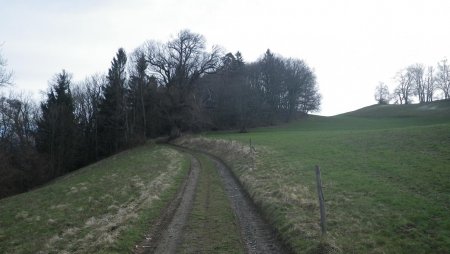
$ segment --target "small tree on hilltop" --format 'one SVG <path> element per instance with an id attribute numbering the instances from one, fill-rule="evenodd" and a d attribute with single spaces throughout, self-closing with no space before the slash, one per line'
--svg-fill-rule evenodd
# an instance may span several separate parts
<path id="1" fill-rule="evenodd" d="M 375 99 L 378 103 L 379 104 L 389 104 L 390 98 L 390 96 L 388 86 L 381 82 L 380 82 L 378 86 L 376 88 L 375 95 Z"/>
<path id="2" fill-rule="evenodd" d="M 426 102 L 426 92 L 427 94 L 425 80 L 424 78 L 425 74 L 425 69 L 424 65 L 420 64 L 415 64 L 410 66 L 407 69 L 408 75 L 410 75 L 413 89 L 413 94 L 417 96 L 419 100 L 419 103 L 423 103 Z"/>
<path id="3" fill-rule="evenodd" d="M 441 90 L 444 96 L 444 99 L 450 99 L 450 66 L 448 63 L 447 59 L 444 58 L 444 59 L 439 62 L 438 65 L 438 69 L 436 75 L 436 84 L 438 89 Z"/>
<path id="4" fill-rule="evenodd" d="M 414 95 L 414 88 L 413 77 L 409 71 L 405 70 L 400 70 L 402 71 L 398 72 L 396 77 L 398 81 L 398 85 L 395 90 L 395 93 L 398 99 L 397 101 L 401 104 L 411 104 L 412 102 L 412 98 Z"/>

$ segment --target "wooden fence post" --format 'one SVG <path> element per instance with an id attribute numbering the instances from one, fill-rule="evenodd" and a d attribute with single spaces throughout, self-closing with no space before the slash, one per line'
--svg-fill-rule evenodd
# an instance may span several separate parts
<path id="1" fill-rule="evenodd" d="M 324 201 L 324 197 L 322 188 L 322 184 L 320 168 L 319 166 L 316 166 L 315 170 L 316 174 L 316 178 L 318 194 L 320 209 L 320 220 L 321 230 L 322 236 L 326 235 L 326 213 Z"/>

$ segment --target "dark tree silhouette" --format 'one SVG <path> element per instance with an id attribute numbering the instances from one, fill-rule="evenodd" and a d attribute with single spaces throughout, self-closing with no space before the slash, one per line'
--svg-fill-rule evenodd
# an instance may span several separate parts
<path id="1" fill-rule="evenodd" d="M 178 136 L 181 130 L 196 129 L 200 128 L 202 124 L 201 113 L 199 109 L 199 102 L 195 96 L 194 92 L 196 83 L 203 74 L 215 72 L 220 62 L 220 50 L 215 46 L 210 53 L 205 50 L 205 40 L 203 36 L 193 33 L 188 30 L 183 30 L 172 40 L 165 44 L 155 43 L 147 43 L 147 57 L 150 71 L 153 73 L 161 85 L 165 87 L 166 94 L 170 102 L 164 113 L 167 116 L 170 123 L 172 136 Z"/>
<path id="2" fill-rule="evenodd" d="M 103 97 L 100 102 L 99 107 L 99 132 L 101 144 L 100 145 L 102 155 L 108 155 L 117 152 L 124 147 L 125 147 L 128 142 L 129 128 L 128 123 L 127 100 L 126 96 L 127 92 L 126 81 L 126 67 L 127 57 L 125 52 L 121 47 L 111 62 L 111 66 L 108 72 L 107 80 L 106 84 L 102 88 Z"/>
<path id="3" fill-rule="evenodd" d="M 245 106 L 245 98 L 243 97 L 246 93 L 245 74 L 245 66 L 241 54 L 238 52 L 235 57 L 232 53 L 227 53 L 221 60 L 221 66 L 214 75 L 209 75 L 202 79 L 201 86 L 202 94 L 204 103 L 210 117 L 212 125 L 216 128 L 220 127 L 225 129 L 232 128 L 238 128 L 239 123 L 243 117 Z"/>
<path id="4" fill-rule="evenodd" d="M 80 136 L 79 155 L 78 161 L 80 165 L 100 159 L 99 152 L 99 105 L 102 97 L 102 87 L 106 86 L 107 78 L 102 75 L 94 75 L 87 78 L 72 89 L 72 93 L 74 98 L 75 114 L 78 125 L 78 131 Z"/>
<path id="5" fill-rule="evenodd" d="M 148 64 L 145 55 L 142 50 L 137 50 L 134 54 L 132 66 L 130 73 L 129 88 L 129 101 L 131 113 L 130 116 L 131 128 L 134 138 L 141 142 L 145 141 L 146 137 L 150 137 L 153 133 L 150 122 L 151 121 L 152 113 L 155 107 L 155 97 L 157 90 L 155 78 L 150 76 L 147 74 Z"/>
<path id="6" fill-rule="evenodd" d="M 313 71 L 308 67 L 304 61 L 296 59 L 285 59 L 272 53 L 269 49 L 257 63 L 245 64 L 239 51 L 235 56 L 231 53 L 226 54 L 222 59 L 222 65 L 214 75 L 208 75 L 202 79 L 202 97 L 204 101 L 214 128 L 237 128 L 244 132 L 251 126 L 273 124 L 281 120 L 288 121 L 296 115 L 308 113 L 319 109 L 320 103 L 320 95 L 317 90 L 316 79 Z"/>
<path id="7" fill-rule="evenodd" d="M 299 111 L 305 114 L 319 109 L 321 97 L 317 90 L 316 83 L 316 77 L 312 70 L 308 67 L 304 61 L 296 59 L 284 60 L 285 64 L 285 81 L 287 94 L 284 99 L 284 104 L 286 105 L 287 113 L 287 122 L 291 119 L 295 113 Z"/>
<path id="8" fill-rule="evenodd" d="M 0 198 L 26 190 L 48 179 L 48 173 L 44 171 L 44 164 L 36 150 L 34 144 L 34 133 L 36 129 L 34 118 L 37 114 L 37 108 L 30 98 L 20 93 L 13 92 L 6 96 L 0 96 L 0 160 L 1 164 L 0 169 Z"/>
<path id="9" fill-rule="evenodd" d="M 120 47 L 112 60 L 107 75 L 95 75 L 71 88 L 71 75 L 64 70 L 52 80 L 45 99 L 37 110 L 23 98 L 0 96 L 0 161 L 4 164 L 0 169 L 0 193 L 15 193 L 72 170 L 135 145 L 145 142 L 147 138 L 169 135 L 173 138 L 179 136 L 181 132 L 217 129 L 236 129 L 245 133 L 250 128 L 290 120 L 297 116 L 318 110 L 321 98 L 317 87 L 315 73 L 303 60 L 282 58 L 268 50 L 257 62 L 245 63 L 240 52 L 223 55 L 218 46 L 207 51 L 205 39 L 202 35 L 183 30 L 167 43 L 150 42 L 135 50 L 129 61 L 125 51 Z M 11 73 L 5 70 L 6 63 L 0 56 L 0 86 L 11 83 Z"/>
<path id="10" fill-rule="evenodd" d="M 264 95 L 264 101 L 266 102 L 267 108 L 266 107 L 267 119 L 270 124 L 274 124 L 276 120 L 277 115 L 283 110 L 282 97 L 287 92 L 285 84 L 283 79 L 285 78 L 284 65 L 282 59 L 276 56 L 268 49 L 260 61 L 261 75 L 261 89 L 263 89 Z"/>
<path id="11" fill-rule="evenodd" d="M 38 151 L 47 154 L 49 158 L 50 175 L 57 176 L 65 173 L 74 168 L 75 155 L 76 151 L 76 124 L 75 120 L 73 100 L 70 89 L 71 79 L 71 75 L 64 70 L 56 75 L 54 80 L 50 86 L 46 101 L 41 104 L 41 108 L 42 114 L 37 123 L 36 143 Z"/>

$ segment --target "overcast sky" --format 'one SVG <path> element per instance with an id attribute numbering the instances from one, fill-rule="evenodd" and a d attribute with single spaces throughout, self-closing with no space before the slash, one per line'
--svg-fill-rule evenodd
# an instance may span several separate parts
<path id="1" fill-rule="evenodd" d="M 48 80 L 63 69 L 73 73 L 75 81 L 82 80 L 90 74 L 106 72 L 118 48 L 123 46 L 128 53 L 147 40 L 166 41 L 183 29 L 204 35 L 209 45 L 219 45 L 231 52 L 241 51 L 246 62 L 255 61 L 269 48 L 274 52 L 283 56 L 303 59 L 315 70 L 320 91 L 323 97 L 320 115 L 333 115 L 357 109 L 374 103 L 374 90 L 380 80 L 393 88 L 395 84 L 393 78 L 396 72 L 410 64 L 419 63 L 434 65 L 440 60 L 450 55 L 450 0 L 366 0 L 329 0 L 293 1 L 231 0 L 225 1 L 197 0 L 193 1 L 167 0 L 129 0 L 125 1 L 87 0 L 70 1 L 48 0 L 35 1 L 13 0 L 0 0 L 0 39 L 2 55 L 8 60 L 8 68 L 14 71 L 15 90 L 39 91 L 48 89 Z"/>

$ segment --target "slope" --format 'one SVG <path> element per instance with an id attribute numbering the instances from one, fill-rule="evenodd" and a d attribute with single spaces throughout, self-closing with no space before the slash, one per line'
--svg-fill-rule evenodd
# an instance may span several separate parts
<path id="1" fill-rule="evenodd" d="M 165 204 L 170 200 L 187 173 L 189 166 L 189 161 L 184 154 L 163 146 L 145 145 L 116 155 L 74 172 L 59 179 L 53 183 L 30 192 L 0 200 L 0 253 L 119 253 L 130 252 L 136 243 L 148 229 L 149 224 L 158 217 Z"/>

